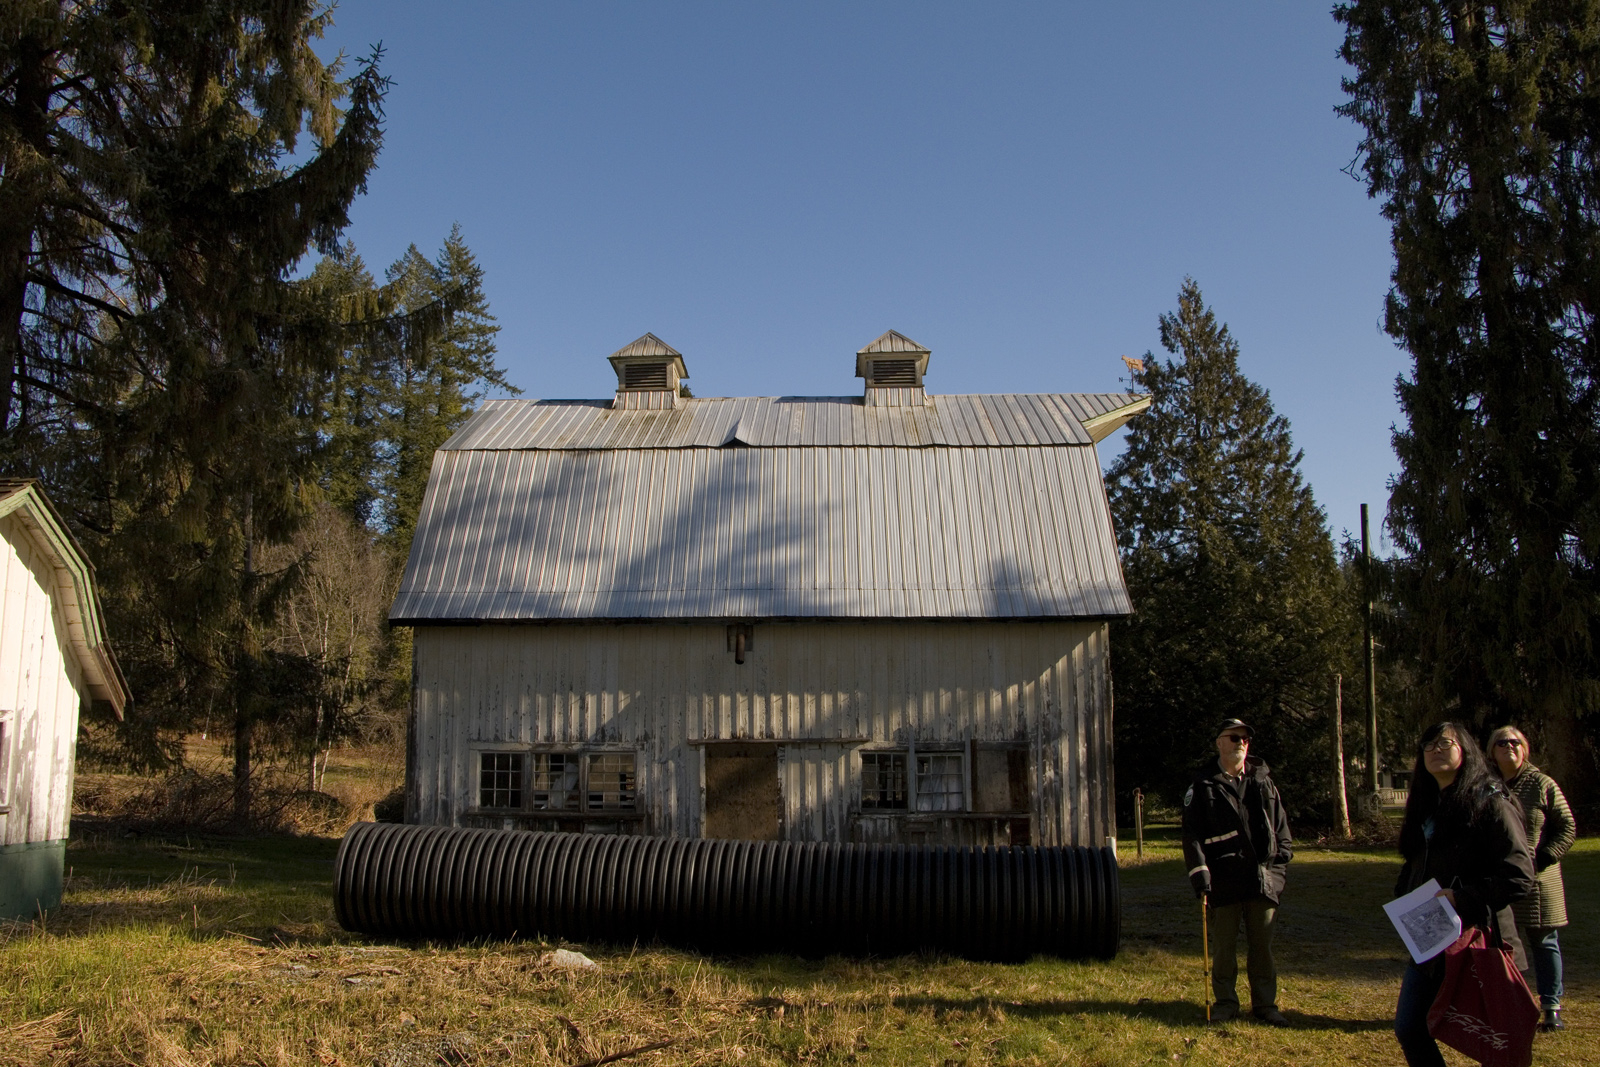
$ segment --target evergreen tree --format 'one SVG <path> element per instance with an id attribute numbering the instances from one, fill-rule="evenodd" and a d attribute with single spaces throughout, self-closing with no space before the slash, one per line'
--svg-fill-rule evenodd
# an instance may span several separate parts
<path id="1" fill-rule="evenodd" d="M 10 471 L 44 475 L 98 563 L 116 640 L 141 704 L 128 726 L 146 735 L 212 708 L 226 708 L 233 725 L 236 816 L 248 819 L 255 724 L 272 713 L 270 673 L 261 634 L 297 576 L 294 569 L 264 574 L 256 564 L 261 544 L 286 541 L 307 513 L 322 399 L 345 333 L 336 304 L 290 274 L 312 245 L 331 251 L 380 148 L 383 82 L 370 62 L 345 82 L 311 47 L 328 22 L 328 10 L 309 0 L 124 0 L 116 4 L 16 0 L 0 18 L 0 459 Z"/>
<path id="2" fill-rule="evenodd" d="M 1583 743 L 1581 721 L 1600 701 L 1600 670 L 1593 629 L 1600 607 L 1600 330 L 1600 165 L 1600 5 L 1590 0 L 1497 3 L 1390 0 L 1342 5 L 1334 13 L 1347 29 L 1341 56 L 1354 68 L 1341 112 L 1363 128 L 1359 165 L 1392 228 L 1395 263 L 1384 326 L 1414 361 L 1397 388 L 1406 423 L 1393 436 L 1401 467 L 1390 501 L 1389 527 L 1404 555 L 1393 582 L 1436 715 L 1468 718 L 1485 727 L 1513 719 L 1534 731 L 1542 762 L 1572 791 L 1588 793 L 1595 784 L 1594 748 Z"/>
<path id="3" fill-rule="evenodd" d="M 1237 716 L 1256 729 L 1256 750 L 1284 773 L 1277 779 L 1293 809 L 1326 813 L 1329 692 L 1346 610 L 1340 575 L 1322 513 L 1302 479 L 1287 420 L 1274 412 L 1267 393 L 1240 373 L 1236 342 L 1207 306 L 1194 280 L 1184 280 L 1176 312 L 1160 316 L 1160 342 L 1177 360 L 1147 355 L 1134 385 L 1152 395 L 1151 409 L 1130 424 L 1126 450 L 1107 471 L 1108 492 L 1135 616 L 1113 628 L 1116 710 L 1117 782 L 1128 793 L 1136 786 L 1174 801 L 1182 795 L 1193 769 L 1210 756 L 1215 722 Z"/>
<path id="4" fill-rule="evenodd" d="M 372 316 L 407 322 L 447 304 L 452 314 L 435 328 L 419 335 L 380 332 L 355 335 L 345 351 L 339 383 L 331 399 L 327 435 L 330 446 L 322 480 L 331 501 L 378 534 L 401 564 L 406 556 L 435 450 L 470 417 L 474 405 L 491 388 L 518 394 L 495 362 L 497 325 L 483 290 L 483 274 L 457 226 L 453 227 L 437 257 L 430 262 L 413 244 L 386 272 L 384 285 L 376 285 L 351 245 L 320 263 L 314 278 L 349 305 L 370 308 Z"/>

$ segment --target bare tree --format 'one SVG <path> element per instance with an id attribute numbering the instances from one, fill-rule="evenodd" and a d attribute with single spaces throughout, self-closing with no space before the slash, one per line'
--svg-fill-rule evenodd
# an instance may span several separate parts
<path id="1" fill-rule="evenodd" d="M 322 504 L 292 542 L 277 550 L 279 565 L 301 564 L 301 579 L 279 612 L 270 644 L 272 651 L 305 665 L 303 715 L 289 717 L 296 725 L 285 740 L 307 760 L 307 789 L 320 790 L 329 752 L 334 741 L 358 729 L 362 715 L 373 708 L 383 684 L 384 615 L 393 594 L 394 574 L 386 554 L 369 532 L 332 505 Z"/>

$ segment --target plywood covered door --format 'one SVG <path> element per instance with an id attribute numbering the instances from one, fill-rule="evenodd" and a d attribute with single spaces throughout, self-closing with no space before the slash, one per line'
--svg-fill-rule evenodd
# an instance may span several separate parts
<path id="1" fill-rule="evenodd" d="M 781 791 L 778 761 L 778 746 L 770 744 L 739 745 L 708 745 L 704 751 L 706 796 L 706 837 L 715 839 L 780 840 Z"/>

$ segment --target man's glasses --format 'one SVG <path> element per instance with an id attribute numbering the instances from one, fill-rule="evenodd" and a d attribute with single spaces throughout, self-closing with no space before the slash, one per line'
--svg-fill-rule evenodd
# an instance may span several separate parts
<path id="1" fill-rule="evenodd" d="M 1511 748 L 1519 748 L 1523 747 L 1523 743 L 1519 738 L 1499 738 L 1494 743 L 1496 747 Z"/>
<path id="2" fill-rule="evenodd" d="M 1250 739 L 1248 735 L 1230 734 L 1224 734 L 1220 737 L 1236 744 L 1247 744 Z"/>
<path id="3" fill-rule="evenodd" d="M 1454 739 L 1442 737 L 1423 746 L 1423 752 L 1445 752 L 1451 749 L 1460 747 L 1458 743 Z"/>

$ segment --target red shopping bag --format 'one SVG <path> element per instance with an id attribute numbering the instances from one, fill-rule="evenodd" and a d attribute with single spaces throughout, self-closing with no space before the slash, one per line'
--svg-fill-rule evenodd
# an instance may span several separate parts
<path id="1" fill-rule="evenodd" d="M 1428 1016 L 1428 1029 L 1434 1038 L 1489 1067 L 1529 1067 L 1539 1010 L 1524 980 L 1515 967 L 1509 948 L 1489 946 L 1482 929 L 1471 927 L 1444 952 L 1445 977 Z"/>

